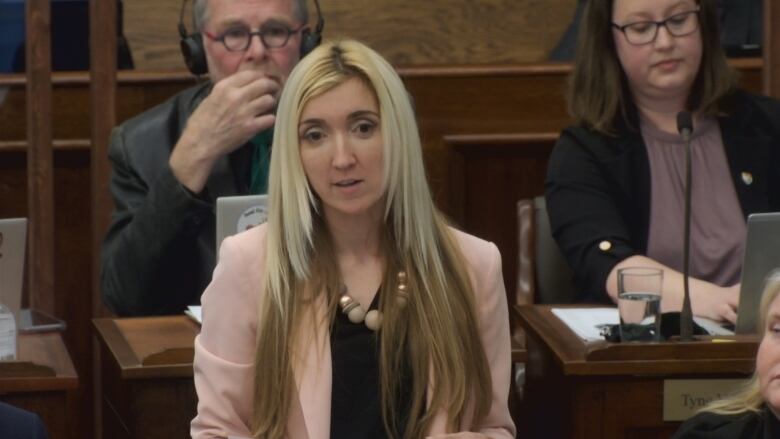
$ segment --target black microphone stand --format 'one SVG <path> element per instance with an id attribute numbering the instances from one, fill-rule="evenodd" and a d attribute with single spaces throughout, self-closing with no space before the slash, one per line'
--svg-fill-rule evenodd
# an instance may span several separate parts
<path id="1" fill-rule="evenodd" d="M 687 111 L 683 111 L 677 114 L 677 126 L 685 144 L 685 162 L 686 172 L 684 222 L 683 259 L 683 275 L 684 299 L 680 317 L 680 341 L 693 341 L 693 317 L 690 299 L 689 282 L 689 263 L 690 241 L 691 207 L 691 190 L 692 184 L 691 179 L 691 164 L 692 160 L 691 155 L 691 135 L 693 131 L 692 115 Z"/>

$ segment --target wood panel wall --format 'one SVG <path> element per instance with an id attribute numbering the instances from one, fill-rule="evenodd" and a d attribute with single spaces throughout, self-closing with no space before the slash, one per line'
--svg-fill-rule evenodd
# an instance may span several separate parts
<path id="1" fill-rule="evenodd" d="M 320 0 L 325 20 L 325 39 L 347 36 L 362 40 L 383 54 L 394 65 L 516 63 L 539 62 L 545 60 L 572 20 L 577 0 Z M 176 29 L 182 0 L 124 0 L 124 21 L 125 31 L 137 68 L 143 70 L 176 70 L 184 68 L 179 48 L 179 37 Z M 312 25 L 315 19 L 313 2 L 308 0 Z M 186 26 L 192 31 L 188 4 Z"/>
<path id="2" fill-rule="evenodd" d="M 777 1 L 771 0 L 764 0 L 764 20 L 763 24 L 764 34 L 764 49 L 763 54 L 764 68 L 766 73 L 763 78 L 763 92 L 767 95 L 780 99 L 780 26 L 772 24 L 780 24 L 780 5 Z"/>

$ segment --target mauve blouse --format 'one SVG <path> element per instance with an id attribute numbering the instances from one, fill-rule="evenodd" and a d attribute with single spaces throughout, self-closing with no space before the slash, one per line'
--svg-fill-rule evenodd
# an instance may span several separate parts
<path id="1" fill-rule="evenodd" d="M 730 173 L 719 126 L 714 117 L 697 120 L 691 140 L 692 174 L 690 271 L 691 276 L 722 286 L 730 286 L 739 283 L 746 235 L 746 224 Z M 649 158 L 651 181 L 650 223 L 648 239 L 647 256 L 678 271 L 682 271 L 684 219 L 685 181 L 685 147 L 680 135 L 665 132 L 652 125 L 647 119 L 641 119 L 641 130 Z"/>

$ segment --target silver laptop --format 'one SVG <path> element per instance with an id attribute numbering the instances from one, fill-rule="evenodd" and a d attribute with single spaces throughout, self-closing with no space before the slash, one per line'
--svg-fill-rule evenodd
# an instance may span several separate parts
<path id="1" fill-rule="evenodd" d="M 66 329 L 66 323 L 60 319 L 38 310 L 29 308 L 21 309 L 26 249 L 27 218 L 13 218 L 11 219 L 0 219 L 0 302 L 9 308 L 14 314 L 20 332 L 30 332 L 61 331 Z"/>
<path id="2" fill-rule="evenodd" d="M 747 237 L 742 272 L 737 321 L 735 328 L 736 334 L 749 334 L 757 332 L 759 306 L 766 276 L 776 268 L 780 267 L 780 212 L 769 213 L 753 214 L 748 217 L 747 228 Z"/>
<path id="3" fill-rule="evenodd" d="M 12 218 L 10 219 L 0 219 L 0 302 L 12 311 L 17 321 L 19 321 L 19 312 L 21 304 L 26 246 L 27 218 Z"/>
<path id="4" fill-rule="evenodd" d="M 226 197 L 218 197 L 216 203 L 216 244 L 217 256 L 219 253 L 219 248 L 223 240 L 227 237 L 246 230 L 263 223 L 267 220 L 267 195 L 261 195 L 236 196 Z"/>

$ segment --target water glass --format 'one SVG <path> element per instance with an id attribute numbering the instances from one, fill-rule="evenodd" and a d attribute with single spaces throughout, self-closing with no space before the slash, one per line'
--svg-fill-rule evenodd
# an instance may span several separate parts
<path id="1" fill-rule="evenodd" d="M 663 278 L 663 270 L 655 268 L 631 267 L 618 269 L 618 304 L 620 320 L 620 328 L 621 340 L 625 342 L 641 341 L 646 342 L 660 341 L 661 307 L 661 297 Z"/>

